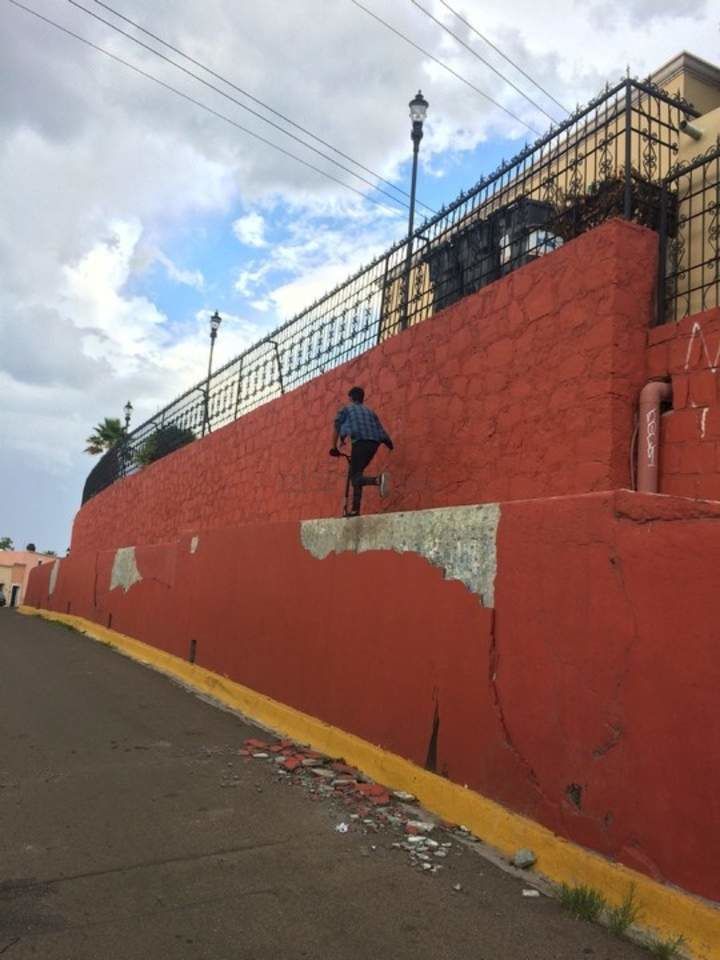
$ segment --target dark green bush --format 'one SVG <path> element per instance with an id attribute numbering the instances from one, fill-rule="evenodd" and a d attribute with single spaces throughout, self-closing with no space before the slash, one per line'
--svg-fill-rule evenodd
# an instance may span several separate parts
<path id="1" fill-rule="evenodd" d="M 145 466 L 188 444 L 195 439 L 195 433 L 190 429 L 168 424 L 157 428 L 140 446 L 134 455 L 135 462 L 141 466 Z"/>

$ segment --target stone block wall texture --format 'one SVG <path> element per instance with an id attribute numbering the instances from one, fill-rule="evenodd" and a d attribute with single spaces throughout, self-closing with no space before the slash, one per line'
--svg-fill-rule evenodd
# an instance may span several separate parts
<path id="1" fill-rule="evenodd" d="M 637 393 L 645 378 L 644 356 L 654 288 L 656 235 L 619 219 L 603 225 L 360 356 L 109 488 L 86 504 L 77 515 L 72 536 L 72 552 L 165 542 L 186 531 L 264 520 L 291 520 L 341 515 L 345 463 L 328 458 L 332 419 L 354 383 L 366 387 L 368 404 L 377 409 L 397 444 L 394 454 L 381 447 L 376 467 L 392 471 L 393 493 L 381 503 L 372 487 L 365 494 L 365 512 L 396 511 L 614 489 L 629 486 L 629 449 Z"/>
<path id="2" fill-rule="evenodd" d="M 543 824 L 559 835 L 665 882 L 720 902 L 720 873 L 712 850 L 720 819 L 720 766 L 716 761 L 720 730 L 716 571 L 720 565 L 720 504 L 620 492 L 482 505 L 474 527 L 465 508 L 320 523 L 267 522 L 215 529 L 195 527 L 193 536 L 128 550 L 86 551 L 33 571 L 27 602 L 33 606 L 79 615 L 187 659 L 194 639 L 197 663 L 435 771 Z M 436 713 L 439 720 L 435 764 L 430 747 Z"/>
<path id="3" fill-rule="evenodd" d="M 660 474 L 660 492 L 674 495 L 720 500 L 720 391 L 718 381 L 718 371 L 720 364 L 720 309 L 714 309 L 688 317 L 677 323 L 666 324 L 650 331 L 647 355 L 647 377 L 671 380 L 673 389 L 672 408 L 661 417 Z"/>

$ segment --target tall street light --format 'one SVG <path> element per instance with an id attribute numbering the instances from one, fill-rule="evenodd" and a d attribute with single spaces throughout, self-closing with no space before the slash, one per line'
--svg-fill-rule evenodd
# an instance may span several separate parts
<path id="1" fill-rule="evenodd" d="M 415 202 L 417 173 L 419 146 L 423 136 L 423 125 L 429 105 L 419 90 L 417 94 L 409 103 L 410 115 L 412 122 L 411 137 L 413 145 L 413 160 L 407 245 L 405 267 L 405 291 L 401 324 L 401 329 L 406 329 L 408 322 L 410 271 L 412 256 L 412 238 L 414 226 Z"/>
<path id="2" fill-rule="evenodd" d="M 125 427 L 124 436 L 122 440 L 121 455 L 121 467 L 123 476 L 127 475 L 131 466 L 132 456 L 129 441 L 129 427 L 133 408 L 132 403 L 128 400 L 123 409 L 124 411 Z"/>
<path id="3" fill-rule="evenodd" d="M 212 368 L 212 362 L 215 342 L 222 319 L 217 310 L 210 318 L 210 347 L 206 385 L 204 393 L 204 412 L 201 436 L 204 436 L 206 431 L 210 429 L 209 418 L 209 407 L 210 383 Z"/>

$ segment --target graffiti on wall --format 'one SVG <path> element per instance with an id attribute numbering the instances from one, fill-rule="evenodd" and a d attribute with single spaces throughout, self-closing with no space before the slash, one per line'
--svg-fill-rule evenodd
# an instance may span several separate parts
<path id="1" fill-rule="evenodd" d="M 693 324 L 687 350 L 685 364 L 685 372 L 689 371 L 691 363 L 693 348 L 697 339 L 701 343 L 701 351 L 700 358 L 704 355 L 708 366 L 713 373 L 717 372 L 720 361 L 720 343 L 713 359 L 708 348 L 707 341 L 701 323 L 696 320 Z"/>

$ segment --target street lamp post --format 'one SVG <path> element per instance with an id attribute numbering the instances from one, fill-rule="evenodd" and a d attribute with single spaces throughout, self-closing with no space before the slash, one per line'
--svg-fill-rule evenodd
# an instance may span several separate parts
<path id="1" fill-rule="evenodd" d="M 212 370 L 212 362 L 215 342 L 222 319 L 217 310 L 210 318 L 210 346 L 207 377 L 204 395 L 204 412 L 201 436 L 205 435 L 206 430 L 210 431 L 209 416 L 209 408 L 210 382 Z"/>
<path id="2" fill-rule="evenodd" d="M 121 461 L 120 465 L 123 477 L 127 475 L 130 469 L 132 457 L 129 441 L 129 427 L 133 408 L 132 403 L 128 400 L 123 409 L 124 413 L 125 426 L 121 449 Z"/>
<path id="3" fill-rule="evenodd" d="M 405 293 L 403 300 L 403 308 L 401 320 L 401 329 L 406 329 L 408 324 L 410 273 L 412 254 L 412 241 L 414 225 L 415 203 L 417 172 L 419 146 L 423 136 L 423 125 L 429 105 L 419 90 L 417 94 L 409 103 L 410 111 L 410 117 L 412 121 L 411 137 L 413 145 L 413 159 L 407 244 L 404 278 Z"/>

